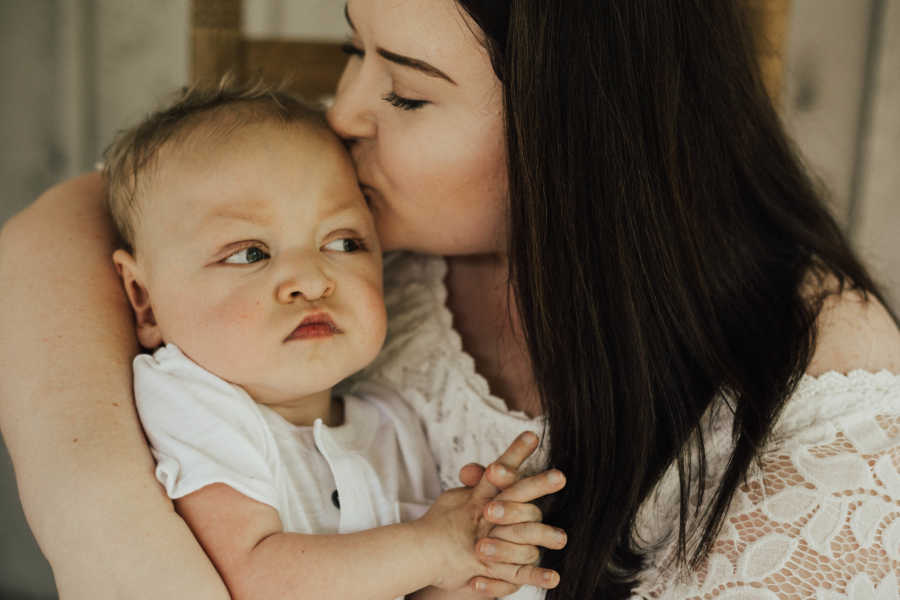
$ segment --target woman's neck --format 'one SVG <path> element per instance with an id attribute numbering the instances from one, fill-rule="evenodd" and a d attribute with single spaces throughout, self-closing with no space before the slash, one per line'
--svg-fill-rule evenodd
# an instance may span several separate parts
<path id="1" fill-rule="evenodd" d="M 470 257 L 451 257 L 447 259 L 448 271 L 445 283 L 448 291 L 447 305 L 453 315 L 453 325 L 461 336 L 464 350 L 474 358 L 477 370 L 488 382 L 492 394 L 504 399 L 511 410 L 523 411 L 531 416 L 541 413 L 540 402 L 517 310 L 508 285 L 508 264 L 505 257 L 493 255 Z"/>

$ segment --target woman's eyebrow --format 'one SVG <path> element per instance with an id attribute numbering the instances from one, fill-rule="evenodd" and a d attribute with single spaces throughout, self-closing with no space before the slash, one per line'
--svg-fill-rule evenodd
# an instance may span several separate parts
<path id="1" fill-rule="evenodd" d="M 429 76 L 444 79 L 454 85 L 457 85 L 455 81 L 442 71 L 424 61 L 395 53 L 380 47 L 376 48 L 377 53 L 387 60 L 402 66 L 413 68 Z"/>
<path id="2" fill-rule="evenodd" d="M 387 60 L 399 65 L 415 69 L 429 76 L 443 79 L 454 85 L 457 85 L 455 81 L 441 70 L 424 61 L 395 53 L 380 47 L 376 48 L 378 54 Z M 350 28 L 354 31 L 357 31 L 350 17 L 347 4 L 345 4 L 344 11 L 345 17 Z"/>

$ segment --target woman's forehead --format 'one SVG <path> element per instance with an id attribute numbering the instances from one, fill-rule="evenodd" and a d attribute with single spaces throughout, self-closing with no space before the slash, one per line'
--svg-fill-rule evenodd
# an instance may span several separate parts
<path id="1" fill-rule="evenodd" d="M 471 63 L 481 63 L 488 57 L 480 39 L 480 31 L 475 23 L 455 0 L 348 0 L 346 10 L 349 24 L 367 45 L 371 44 L 390 52 L 426 61 L 445 72 L 471 69 Z"/>

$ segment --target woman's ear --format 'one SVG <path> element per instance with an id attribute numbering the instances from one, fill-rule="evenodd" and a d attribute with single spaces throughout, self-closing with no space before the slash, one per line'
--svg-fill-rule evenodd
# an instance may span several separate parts
<path id="1" fill-rule="evenodd" d="M 137 337 L 142 347 L 149 349 L 155 349 L 163 343 L 161 331 L 153 313 L 150 295 L 143 272 L 132 255 L 124 250 L 118 249 L 113 254 L 113 261 L 123 282 L 126 294 L 134 310 Z"/>

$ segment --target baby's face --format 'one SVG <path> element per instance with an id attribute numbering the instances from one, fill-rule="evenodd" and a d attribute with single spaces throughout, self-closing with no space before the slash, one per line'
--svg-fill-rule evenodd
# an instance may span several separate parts
<path id="1" fill-rule="evenodd" d="M 334 134 L 305 125 L 260 124 L 243 127 L 221 142 L 210 143 L 204 136 L 160 154 L 159 168 L 141 202 L 141 214 L 136 235 L 137 261 L 145 276 L 153 312 L 164 341 L 177 344 L 188 357 L 215 374 L 246 389 L 258 402 L 278 406 L 329 388 L 372 361 L 385 341 L 386 319 L 383 300 L 381 253 L 370 212 L 360 191 L 350 159 Z"/>

